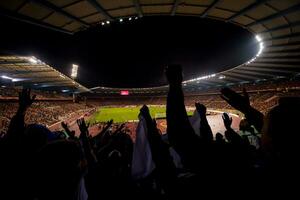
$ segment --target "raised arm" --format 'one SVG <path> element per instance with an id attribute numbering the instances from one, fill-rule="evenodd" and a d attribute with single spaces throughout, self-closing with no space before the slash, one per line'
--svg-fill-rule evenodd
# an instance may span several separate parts
<path id="1" fill-rule="evenodd" d="M 167 98 L 167 107 L 166 111 L 167 119 L 167 130 L 168 136 L 170 143 L 181 157 L 182 161 L 188 163 L 195 159 L 193 154 L 195 153 L 198 146 L 198 137 L 195 133 L 189 121 L 187 113 L 185 108 L 184 101 L 184 97 L 181 84 L 182 84 L 182 69 L 180 65 L 171 65 L 166 70 L 166 74 L 169 84 L 169 92 Z"/>
<path id="2" fill-rule="evenodd" d="M 248 94 L 245 89 L 244 87 L 243 91 L 243 95 L 241 95 L 232 90 L 228 88 L 223 88 L 221 91 L 221 97 L 229 104 L 236 109 L 243 113 L 248 121 L 252 125 L 259 131 L 261 131 L 263 124 L 263 114 L 261 113 L 250 105 L 250 102 Z"/>
<path id="3" fill-rule="evenodd" d="M 232 122 L 232 118 L 230 117 L 229 116 L 227 113 L 223 113 L 222 117 L 224 124 L 224 125 L 226 129 L 225 134 L 226 139 L 231 143 L 236 144 L 242 144 L 242 139 L 231 127 Z"/>
<path id="4" fill-rule="evenodd" d="M 36 97 L 36 95 L 33 95 L 31 98 L 30 92 L 31 94 L 31 90 L 29 89 L 23 89 L 22 92 L 19 93 L 19 106 L 17 112 L 13 118 L 11 119 L 9 127 L 7 133 L 7 137 L 9 138 L 13 138 L 15 139 L 19 137 L 22 137 L 25 128 L 25 124 L 24 120 L 27 109 L 32 105 Z"/>
<path id="5" fill-rule="evenodd" d="M 94 153 L 90 143 L 89 136 L 89 132 L 88 130 L 89 124 L 86 124 L 83 118 L 77 120 L 77 123 L 81 133 L 79 138 L 85 155 L 87 160 L 88 164 L 89 167 L 97 162 L 97 159 Z"/>
<path id="6" fill-rule="evenodd" d="M 213 140 L 213 136 L 211 128 L 207 120 L 206 113 L 206 108 L 203 104 L 197 103 L 195 104 L 198 114 L 199 112 L 200 120 L 200 134 L 201 140 L 207 143 L 212 142 Z"/>

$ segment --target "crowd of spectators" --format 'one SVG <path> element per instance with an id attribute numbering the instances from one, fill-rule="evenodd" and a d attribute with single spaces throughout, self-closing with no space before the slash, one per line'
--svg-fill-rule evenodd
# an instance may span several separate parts
<path id="1" fill-rule="evenodd" d="M 286 199 L 297 199 L 297 184 L 299 173 L 299 122 L 300 102 L 298 97 L 280 98 L 277 105 L 270 110 L 265 116 L 251 105 L 249 95 L 244 88 L 241 95 L 230 88 L 222 88 L 219 94 L 222 99 L 233 108 L 244 114 L 245 118 L 241 121 L 239 133 L 231 129 L 232 119 L 227 113 L 222 114 L 225 129 L 225 137 L 218 133 L 214 138 L 206 116 L 207 108 L 201 101 L 194 102 L 196 109 L 194 121 L 190 121 L 187 114 L 182 87 L 182 70 L 180 65 L 171 65 L 166 70 L 166 76 L 169 83 L 169 90 L 166 101 L 167 109 L 167 125 L 166 134 L 162 135 L 157 128 L 157 122 L 151 118 L 147 105 L 140 107 L 139 122 L 136 128 L 136 138 L 134 143 L 130 136 L 130 131 L 122 125 L 114 125 L 112 119 L 99 128 L 99 133 L 93 137 L 89 134 L 89 125 L 81 118 L 76 121 L 81 134 L 76 137 L 66 122 L 62 124 L 64 131 L 52 132 L 46 127 L 36 123 L 32 124 L 25 124 L 26 116 L 32 107 L 36 106 L 35 95 L 31 95 L 30 90 L 24 89 L 19 95 L 17 108 L 10 122 L 8 130 L 0 139 L 1 179 L 1 199 L 30 199 L 34 200 L 55 199 L 135 199 L 177 199 L 252 198 L 277 198 L 281 198 L 282 193 Z M 269 100 L 271 95 L 262 98 Z"/>
<path id="2" fill-rule="evenodd" d="M 27 112 L 25 120 L 26 123 L 39 123 L 46 126 L 49 126 L 63 119 L 68 117 L 71 113 L 83 111 L 88 108 L 103 106 L 124 105 L 141 105 L 145 104 L 150 105 L 165 105 L 166 100 L 166 96 L 155 96 L 149 97 L 145 96 L 125 97 L 106 97 L 96 100 L 88 101 L 88 104 L 82 103 L 72 103 L 72 98 L 66 95 L 62 95 L 61 93 L 34 90 L 31 94 L 36 95 L 36 100 L 38 100 Z M 241 86 L 233 86 L 232 89 L 238 92 L 242 92 L 242 87 L 246 88 L 249 94 L 250 100 L 250 104 L 259 111 L 265 114 L 271 109 L 278 104 L 278 100 L 282 97 L 289 96 L 300 96 L 299 81 L 296 80 L 292 81 L 265 82 L 256 84 L 245 84 Z M 220 97 L 218 93 L 218 89 L 210 89 L 197 93 L 199 94 L 185 94 L 185 106 L 194 106 L 194 102 L 199 101 L 209 109 L 222 110 L 230 110 L 234 109 Z M 16 88 L 0 88 L 0 113 L 0 132 L 6 132 L 10 121 L 17 109 L 17 102 L 7 101 L 5 99 L 17 99 L 20 89 Z M 136 125 L 126 124 L 132 131 Z"/>
<path id="3" fill-rule="evenodd" d="M 64 119 L 64 118 L 68 118 L 70 114 L 85 111 L 91 107 L 83 103 L 74 103 L 71 101 L 36 101 L 34 105 L 29 108 L 25 117 L 25 122 L 29 124 L 37 123 L 41 124 L 45 126 L 49 126 Z M 6 132 L 10 120 L 16 112 L 18 107 L 18 103 L 8 102 L 0 102 L 0 128 L 1 132 Z"/>

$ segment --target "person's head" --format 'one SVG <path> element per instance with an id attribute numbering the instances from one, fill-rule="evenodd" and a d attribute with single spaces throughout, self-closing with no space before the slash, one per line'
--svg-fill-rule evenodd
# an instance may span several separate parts
<path id="1" fill-rule="evenodd" d="M 299 117 L 298 116 L 300 112 L 300 98 L 293 97 L 289 98 L 283 98 L 279 100 L 279 104 L 270 111 L 267 115 L 265 119 L 264 126 L 262 132 L 262 145 L 265 152 L 274 159 L 278 161 L 288 160 L 293 161 L 289 158 L 295 159 L 300 149 L 299 147 L 300 137 L 299 133 L 300 133 Z"/>
<path id="2" fill-rule="evenodd" d="M 239 128 L 241 131 L 248 131 L 252 128 L 251 127 L 248 121 L 246 120 L 248 119 L 243 119 L 240 121 Z"/>
<path id="3" fill-rule="evenodd" d="M 42 125 L 36 124 L 31 124 L 26 127 L 24 134 L 25 135 L 24 142 L 27 150 L 34 152 L 38 151 L 41 148 L 48 142 L 49 137 L 51 137 L 52 133 L 49 129 Z"/>

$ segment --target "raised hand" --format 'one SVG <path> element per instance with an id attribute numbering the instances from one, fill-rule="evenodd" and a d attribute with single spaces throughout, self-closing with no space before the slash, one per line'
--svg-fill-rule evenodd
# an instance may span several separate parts
<path id="1" fill-rule="evenodd" d="M 112 135 L 116 135 L 122 132 L 125 127 L 125 123 L 124 123 L 119 126 L 117 128 Z"/>
<path id="2" fill-rule="evenodd" d="M 148 106 L 145 105 L 144 104 L 140 110 L 140 114 L 145 118 L 146 118 L 146 119 L 150 117 L 151 119 L 150 112 Z"/>
<path id="3" fill-rule="evenodd" d="M 81 136 L 87 137 L 88 135 L 88 128 L 90 124 L 88 124 L 90 123 L 86 124 L 84 118 L 80 118 L 82 119 L 77 119 L 77 123 L 79 128 L 81 132 Z"/>
<path id="4" fill-rule="evenodd" d="M 30 92 L 31 94 L 31 90 L 29 89 L 23 89 L 22 92 L 19 92 L 19 111 L 24 112 L 31 106 L 34 101 L 36 97 L 36 95 L 33 95 L 31 98 Z"/>
<path id="5" fill-rule="evenodd" d="M 195 105 L 196 109 L 200 116 L 201 117 L 206 116 L 206 111 L 207 111 L 206 107 L 202 104 L 198 103 L 195 103 Z"/>
<path id="6" fill-rule="evenodd" d="M 232 119 L 232 117 L 228 117 L 230 116 L 226 113 L 223 113 L 222 117 L 223 119 L 224 125 L 227 130 L 231 129 Z"/>
<path id="7" fill-rule="evenodd" d="M 67 123 L 61 122 L 61 125 L 70 138 L 75 138 L 75 131 L 71 131 L 69 128 Z"/>
<path id="8" fill-rule="evenodd" d="M 245 89 L 244 87 L 243 90 L 243 95 L 241 95 L 232 90 L 228 88 L 225 88 L 221 89 L 221 98 L 222 98 L 233 107 L 238 110 L 244 113 L 245 112 L 250 108 L 250 102 L 248 94 Z"/>
<path id="9" fill-rule="evenodd" d="M 183 79 L 182 74 L 182 69 L 181 65 L 172 65 L 168 66 L 165 70 L 165 73 L 167 78 L 170 85 L 179 85 L 181 84 Z"/>

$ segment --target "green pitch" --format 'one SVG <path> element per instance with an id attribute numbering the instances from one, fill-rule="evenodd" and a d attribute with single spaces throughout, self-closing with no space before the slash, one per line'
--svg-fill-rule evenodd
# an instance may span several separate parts
<path id="1" fill-rule="evenodd" d="M 109 119 L 113 119 L 115 123 L 126 122 L 132 120 L 138 120 L 138 115 L 140 111 L 140 107 L 136 106 L 138 107 L 102 107 L 97 110 L 91 117 L 89 120 L 90 123 L 99 122 L 105 122 L 111 120 Z M 157 106 L 149 106 L 150 113 L 153 119 L 154 118 L 165 118 L 166 116 L 166 108 L 164 105 L 163 107 Z M 192 115 L 192 111 L 187 114 Z"/>

